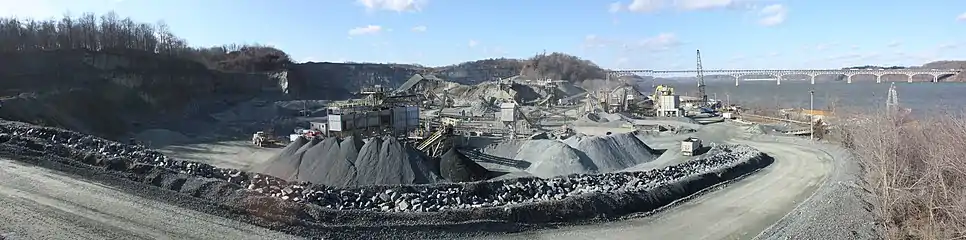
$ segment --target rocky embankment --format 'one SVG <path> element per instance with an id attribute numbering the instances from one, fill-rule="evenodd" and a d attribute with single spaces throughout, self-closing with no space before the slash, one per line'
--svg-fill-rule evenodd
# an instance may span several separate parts
<path id="1" fill-rule="evenodd" d="M 384 227 L 419 232 L 432 230 L 410 228 L 414 226 L 437 226 L 429 228 L 445 232 L 440 226 L 463 226 L 458 228 L 473 228 L 470 232 L 515 231 L 533 224 L 563 223 L 619 217 L 630 213 L 651 211 L 684 197 L 722 182 L 732 180 L 770 164 L 772 158 L 750 147 L 733 145 L 716 147 L 713 153 L 686 163 L 661 169 L 637 172 L 572 175 L 548 179 L 528 178 L 454 184 L 377 186 L 335 188 L 301 182 L 289 182 L 265 175 L 215 167 L 210 165 L 176 160 L 142 147 L 114 142 L 71 131 L 41 127 L 15 122 L 5 122 L 0 125 L 0 155 L 31 163 L 60 164 L 105 170 L 134 181 L 210 201 L 273 221 L 267 227 L 303 234 L 320 234 L 330 236 L 345 236 L 365 233 L 370 227 Z"/>

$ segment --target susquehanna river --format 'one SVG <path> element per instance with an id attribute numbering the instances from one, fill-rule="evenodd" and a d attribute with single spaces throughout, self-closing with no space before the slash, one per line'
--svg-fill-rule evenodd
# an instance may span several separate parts
<path id="1" fill-rule="evenodd" d="M 827 103 L 834 101 L 837 109 L 848 109 L 873 110 L 884 108 L 890 83 L 860 82 L 854 82 L 850 84 L 845 82 L 818 82 L 813 85 L 806 81 L 783 81 L 780 86 L 774 81 L 742 81 L 740 86 L 735 86 L 734 81 L 715 81 L 706 83 L 706 91 L 709 97 L 740 104 L 766 106 L 778 106 L 784 108 L 809 108 L 809 91 L 814 89 L 814 99 L 815 109 L 826 109 Z M 899 98 L 899 104 L 905 108 L 911 108 L 917 115 L 939 111 L 945 111 L 957 114 L 963 113 L 966 105 L 966 83 L 941 82 L 937 83 L 927 82 L 895 82 Z M 659 81 L 655 83 L 674 86 L 676 94 L 697 96 L 697 81 Z M 651 81 L 641 83 L 642 90 L 650 88 Z"/>

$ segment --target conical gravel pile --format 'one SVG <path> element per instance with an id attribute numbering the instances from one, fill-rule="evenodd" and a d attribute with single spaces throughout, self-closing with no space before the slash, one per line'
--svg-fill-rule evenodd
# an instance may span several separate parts
<path id="1" fill-rule="evenodd" d="M 280 153 L 263 163 L 252 168 L 253 171 L 274 176 L 285 179 L 296 175 L 301 162 L 301 158 L 299 154 L 299 150 L 311 141 L 303 137 L 299 137 L 280 151 Z"/>
<path id="2" fill-rule="evenodd" d="M 440 175 L 446 179 L 455 182 L 468 182 L 484 180 L 488 174 L 489 171 L 458 151 L 455 148 L 451 148 L 440 157 Z"/>

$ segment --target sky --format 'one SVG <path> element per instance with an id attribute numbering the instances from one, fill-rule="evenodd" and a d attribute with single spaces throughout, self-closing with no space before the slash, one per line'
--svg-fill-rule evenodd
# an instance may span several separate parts
<path id="1" fill-rule="evenodd" d="M 488 58 L 526 58 L 542 52 L 560 52 L 578 56 L 610 69 L 688 70 L 696 67 L 695 51 L 701 49 L 704 69 L 826 69 L 860 65 L 909 66 L 939 60 L 966 59 L 966 0 L 877 1 L 869 0 L 595 0 L 317 0 L 33 0 L 0 0 L 0 15 L 39 19 L 91 12 L 100 14 L 112 11 L 140 22 L 165 22 L 179 36 L 196 46 L 209 46 L 233 43 L 259 43 L 272 45 L 289 53 L 295 61 L 366 62 L 416 63 L 428 66 L 439 66 Z"/>

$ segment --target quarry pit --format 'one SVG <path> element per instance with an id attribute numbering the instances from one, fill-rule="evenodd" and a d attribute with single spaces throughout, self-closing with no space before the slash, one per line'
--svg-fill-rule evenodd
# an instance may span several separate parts
<path id="1" fill-rule="evenodd" d="M 360 102 L 250 101 L 210 115 L 219 124 L 238 127 L 202 132 L 173 128 L 155 128 L 132 135 L 135 144 L 115 142 L 67 130 L 5 122 L 0 129 L 3 157 L 55 169 L 69 169 L 77 174 L 106 173 L 99 181 L 134 183 L 139 191 L 163 191 L 221 207 L 234 213 L 207 213 L 289 234 L 272 238 L 315 236 L 352 238 L 406 234 L 422 238 L 480 237 L 484 238 L 585 237 L 589 234 L 649 234 L 656 237 L 689 238 L 694 233 L 680 230 L 689 222 L 711 221 L 706 214 L 737 222 L 729 226 L 710 228 L 707 233 L 748 238 L 767 229 L 823 184 L 835 160 L 844 156 L 812 150 L 812 145 L 762 125 L 718 116 L 641 116 L 619 109 L 636 103 L 608 101 L 652 98 L 641 94 L 612 99 L 613 92 L 551 82 L 539 85 L 516 83 L 485 83 L 477 85 L 418 81 L 407 94 L 428 96 L 418 105 L 418 117 L 402 118 L 403 124 L 394 124 L 395 119 L 359 127 L 334 129 L 332 108 L 344 111 L 360 106 Z M 406 96 L 401 92 L 372 92 L 361 105 L 400 104 L 390 96 Z M 245 132 L 265 129 L 278 144 L 258 147 L 245 138 Z M 273 233 L 221 229 L 225 234 L 245 238 L 263 238 Z M 681 152 L 682 140 L 690 138 L 703 140 L 693 156 Z M 322 135 L 298 133 L 283 134 L 285 129 L 309 129 Z M 176 231 L 180 225 L 166 226 L 150 225 L 158 231 Z M 187 209 L 197 209 L 197 204 L 181 204 Z M 731 213 L 738 208 L 743 214 Z"/>

